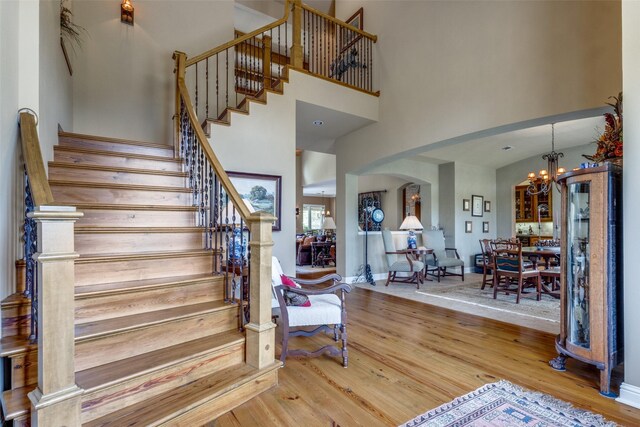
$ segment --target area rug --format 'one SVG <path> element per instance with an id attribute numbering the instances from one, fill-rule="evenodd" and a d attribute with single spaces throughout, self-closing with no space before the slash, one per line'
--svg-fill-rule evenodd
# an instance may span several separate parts
<path id="1" fill-rule="evenodd" d="M 545 394 L 524 389 L 507 381 L 503 380 L 495 383 L 488 384 L 470 393 L 425 413 L 402 425 L 402 427 L 464 427 L 574 427 L 588 426 L 599 427 L 612 427 L 618 425 L 605 419 L 600 415 L 574 407 L 570 404 Z"/>
<path id="2" fill-rule="evenodd" d="M 493 289 L 488 286 L 481 290 L 481 282 L 461 283 L 454 286 L 443 286 L 436 283 L 427 282 L 428 284 L 422 286 L 418 293 L 452 299 L 470 304 L 476 304 L 495 309 L 517 312 L 521 315 L 526 315 L 552 321 L 559 322 L 560 316 L 560 301 L 547 294 L 542 294 L 541 301 L 537 301 L 535 292 L 531 292 L 522 296 L 519 304 L 515 304 L 516 296 L 515 292 L 507 295 L 503 292 L 499 292 L 496 299 L 493 298 Z"/>

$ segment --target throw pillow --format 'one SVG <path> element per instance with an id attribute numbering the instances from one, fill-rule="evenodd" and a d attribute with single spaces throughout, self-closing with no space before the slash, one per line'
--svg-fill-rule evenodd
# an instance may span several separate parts
<path id="1" fill-rule="evenodd" d="M 311 305 L 310 301 L 308 296 L 285 290 L 283 293 L 286 305 L 291 306 L 310 307 Z M 281 279 L 283 286 L 293 288 L 301 288 L 301 286 L 285 275 L 281 275 Z"/>

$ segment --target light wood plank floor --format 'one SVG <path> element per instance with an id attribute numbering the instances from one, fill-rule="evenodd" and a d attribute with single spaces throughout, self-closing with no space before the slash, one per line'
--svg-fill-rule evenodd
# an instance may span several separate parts
<path id="1" fill-rule="evenodd" d="M 338 359 L 325 356 L 313 359 L 288 359 L 284 368 L 279 371 L 280 384 L 211 423 L 217 427 L 240 426 L 385 426 L 398 425 L 420 414 L 490 382 L 505 379 L 524 387 L 544 392 L 570 402 L 577 406 L 600 413 L 611 420 L 627 426 L 640 426 L 640 411 L 599 396 L 597 386 L 598 370 L 579 361 L 569 360 L 567 373 L 557 373 L 548 366 L 547 361 L 555 356 L 554 337 L 549 334 L 362 289 L 355 289 L 348 297 L 349 368 L 343 369 Z M 292 348 L 313 342 L 317 345 L 331 339 L 323 335 L 312 338 L 297 338 L 292 341 Z M 614 383 L 622 381 L 619 374 Z"/>

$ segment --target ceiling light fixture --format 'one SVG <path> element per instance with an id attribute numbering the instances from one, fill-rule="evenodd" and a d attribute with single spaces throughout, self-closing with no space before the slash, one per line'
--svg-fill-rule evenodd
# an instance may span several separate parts
<path id="1" fill-rule="evenodd" d="M 325 123 L 321 120 L 314 120 L 313 123 L 316 126 L 321 126 Z"/>
<path id="2" fill-rule="evenodd" d="M 533 171 L 528 174 L 529 185 L 527 189 L 527 194 L 531 195 L 544 194 L 548 194 L 551 189 L 551 183 L 554 183 L 559 191 L 559 186 L 557 181 L 560 175 L 566 172 L 565 168 L 561 167 L 558 167 L 558 159 L 565 156 L 560 152 L 555 152 L 555 142 L 554 123 L 552 123 L 552 137 L 551 141 L 552 145 L 552 151 L 549 153 L 542 156 L 543 160 L 547 160 L 547 169 L 540 170 L 539 174 L 537 176 Z"/>
<path id="3" fill-rule="evenodd" d="M 502 150 L 507 151 L 511 150 L 512 148 L 513 150 L 513 146 L 508 145 L 504 147 L 502 147 Z"/>
<path id="4" fill-rule="evenodd" d="M 132 4 L 131 5 L 131 0 L 123 0 L 121 4 L 121 22 L 130 25 L 134 26 L 134 8 Z"/>

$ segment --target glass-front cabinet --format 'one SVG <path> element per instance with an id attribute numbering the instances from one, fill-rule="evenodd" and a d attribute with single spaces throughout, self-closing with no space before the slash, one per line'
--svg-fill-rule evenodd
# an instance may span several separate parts
<path id="1" fill-rule="evenodd" d="M 559 356 L 549 363 L 554 369 L 565 370 L 566 358 L 571 357 L 594 365 L 601 370 L 600 381 L 600 393 L 611 397 L 610 381 L 611 371 L 622 359 L 621 255 L 622 200 L 621 183 L 621 167 L 614 165 L 606 164 L 600 167 L 583 169 L 563 174 L 560 180 L 562 190 L 561 289 L 561 331 L 556 340 L 556 346 Z"/>

